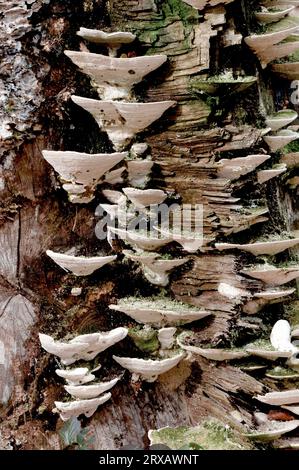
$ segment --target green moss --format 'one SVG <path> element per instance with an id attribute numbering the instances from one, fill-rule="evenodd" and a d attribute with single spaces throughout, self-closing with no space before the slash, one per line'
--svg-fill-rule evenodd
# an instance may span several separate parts
<path id="1" fill-rule="evenodd" d="M 171 299 L 167 297 L 161 296 L 157 296 L 155 297 L 149 297 L 145 298 L 131 297 L 124 298 L 119 300 L 118 305 L 121 306 L 134 306 L 140 308 L 149 309 L 153 309 L 179 311 L 185 310 L 196 311 L 200 310 L 200 309 L 191 305 Z"/>
<path id="2" fill-rule="evenodd" d="M 291 369 L 278 366 L 271 370 L 267 371 L 267 376 L 270 376 L 274 378 L 276 377 L 279 378 L 284 378 L 295 376 L 299 377 L 299 375 L 297 371 Z"/>
<path id="3" fill-rule="evenodd" d="M 157 335 L 157 331 L 151 328 L 144 329 L 136 328 L 130 328 L 129 331 L 128 336 L 133 340 L 135 345 L 139 349 L 143 352 L 151 354 L 157 352 L 160 346 Z"/>
<path id="4" fill-rule="evenodd" d="M 242 438 L 232 429 L 215 420 L 208 420 L 199 426 L 193 427 L 189 427 L 183 426 L 175 428 L 166 427 L 156 431 L 152 431 L 151 438 L 153 444 L 164 444 L 175 450 L 182 449 L 218 450 L 241 450 L 250 449 L 251 445 L 247 441 Z"/>
<path id="5" fill-rule="evenodd" d="M 246 345 L 246 350 L 247 348 L 254 349 L 259 349 L 267 351 L 275 351 L 269 340 L 263 339 L 259 339 L 251 343 Z"/>

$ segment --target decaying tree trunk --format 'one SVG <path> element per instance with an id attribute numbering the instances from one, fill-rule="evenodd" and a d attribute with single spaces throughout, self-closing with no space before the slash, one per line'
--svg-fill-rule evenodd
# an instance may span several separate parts
<path id="1" fill-rule="evenodd" d="M 253 14 L 259 3 L 254 1 L 236 0 L 232 2 L 198 2 L 207 5 L 199 10 L 180 0 L 9 0 L 0 7 L 1 71 L 0 280 L 1 447 L 17 449 L 61 449 L 72 443 L 62 437 L 63 422 L 52 412 L 54 401 L 66 399 L 62 380 L 56 376 L 57 359 L 41 349 L 38 337 L 39 330 L 58 339 L 119 326 L 134 326 L 133 319 L 108 309 L 109 305 L 126 296 L 147 297 L 161 294 L 161 289 L 148 283 L 137 264 L 118 261 L 85 278 L 77 278 L 61 270 L 45 254 L 47 249 L 64 252 L 75 247 L 78 255 L 112 254 L 110 244 L 95 237 L 96 205 L 104 200 L 99 186 L 94 202 L 84 205 L 70 204 L 53 171 L 42 157 L 42 149 L 83 151 L 89 153 L 112 152 L 112 145 L 90 115 L 70 101 L 71 94 L 98 99 L 97 93 L 88 80 L 63 53 L 64 49 L 87 50 L 76 32 L 81 26 L 108 31 L 133 31 L 139 40 L 123 49 L 125 54 L 166 54 L 169 61 L 136 87 L 138 99 L 144 102 L 175 100 L 177 104 L 137 139 L 148 142 L 156 165 L 150 185 L 176 195 L 181 204 L 204 204 L 204 249 L 188 256 L 190 261 L 171 276 L 171 281 L 165 292 L 167 296 L 210 311 L 212 315 L 185 328 L 194 333 L 198 344 L 222 348 L 240 347 L 261 338 L 268 338 L 273 325 L 279 318 L 293 318 L 292 327 L 297 323 L 295 293 L 284 302 L 264 305 L 261 311 L 249 316 L 244 308 L 249 298 L 231 293 L 231 287 L 254 294 L 265 290 L 264 283 L 241 273 L 245 268 L 263 260 L 243 251 L 215 249 L 215 243 L 247 244 L 274 234 L 286 239 L 297 230 L 295 165 L 299 163 L 295 145 L 285 152 L 276 152 L 259 169 L 267 169 L 282 161 L 288 165 L 285 173 L 262 184 L 257 183 L 257 170 L 235 179 L 229 173 L 222 177 L 217 174 L 219 160 L 270 153 L 263 139 L 266 115 L 287 107 L 289 98 L 289 82 L 274 75 L 269 68 L 262 69 L 259 60 L 242 39 L 253 33 L 256 23 Z M 198 355 L 191 355 L 153 383 L 131 384 L 129 373 L 117 366 L 109 350 L 99 356 L 102 367 L 98 377 L 123 376 L 112 392 L 112 398 L 89 419 L 81 419 L 83 447 L 95 449 L 118 449 L 128 444 L 141 448 L 149 446 L 148 431 L 164 427 L 195 426 L 214 420 L 224 426 L 229 425 L 239 436 L 253 426 L 253 412 L 270 410 L 253 398 L 271 389 L 296 388 L 296 382 L 280 383 L 265 377 L 265 368 L 252 372 L 242 370 L 241 362 L 214 362 Z M 258 81 L 244 91 L 222 87 L 220 96 L 203 93 L 196 84 L 197 79 L 217 76 L 230 71 L 236 76 L 256 76 Z M 127 338 L 112 349 L 114 355 L 135 357 L 148 357 Z M 274 265 L 296 259 L 296 248 L 268 258 Z M 187 255 L 177 243 L 163 249 L 164 253 Z M 76 298 L 70 294 L 73 287 L 82 287 L 82 294 Z M 240 447 L 250 448 L 251 444 L 241 439 Z M 91 52 L 101 52 L 101 48 L 90 47 Z M 219 285 L 226 285 L 226 293 L 221 292 Z M 266 210 L 258 214 L 256 207 Z M 287 287 L 296 287 L 294 280 Z M 212 443 L 205 448 L 218 447 Z"/>

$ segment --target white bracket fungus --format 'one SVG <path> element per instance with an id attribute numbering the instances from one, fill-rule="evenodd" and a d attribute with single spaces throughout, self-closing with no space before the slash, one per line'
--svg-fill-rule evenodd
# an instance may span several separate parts
<path id="1" fill-rule="evenodd" d="M 133 103 L 109 101 L 102 101 L 76 96 L 72 96 L 73 102 L 80 106 L 91 114 L 95 119 L 100 128 L 106 131 L 112 143 L 117 150 L 121 150 L 129 144 L 135 135 L 149 127 L 154 122 L 160 118 L 166 110 L 175 105 L 176 101 L 167 101 L 147 103 Z"/>
<path id="2" fill-rule="evenodd" d="M 264 403 L 275 406 L 289 405 L 298 404 L 299 402 L 299 389 L 292 389 L 294 390 L 290 390 L 279 392 L 271 392 L 264 395 L 265 396 L 259 395 L 255 398 Z"/>
<path id="3" fill-rule="evenodd" d="M 148 207 L 152 205 L 157 205 L 163 203 L 167 197 L 167 194 L 163 190 L 155 189 L 147 189 L 143 190 L 134 188 L 123 188 L 123 192 L 132 203 L 138 208 L 143 208 Z"/>
<path id="4" fill-rule="evenodd" d="M 276 286 L 280 286 L 290 282 L 295 279 L 299 278 L 299 265 L 281 268 L 273 266 L 268 264 L 258 265 L 257 266 L 245 269 L 241 272 L 255 279 L 260 280 L 269 285 Z"/>
<path id="5" fill-rule="evenodd" d="M 293 239 L 279 240 L 264 242 L 259 242 L 248 244 L 240 245 L 242 244 L 222 243 L 216 243 L 214 247 L 220 251 L 231 249 L 237 249 L 245 251 L 250 253 L 256 256 L 263 255 L 275 255 L 299 244 L 299 238 L 295 238 Z"/>
<path id="6" fill-rule="evenodd" d="M 182 333 L 177 339 L 177 343 L 182 349 L 194 354 L 201 356 L 209 360 L 220 361 L 225 361 L 241 359 L 249 356 L 246 351 L 238 351 L 226 349 L 210 348 L 203 348 L 195 346 L 187 345 L 183 344 L 183 340 L 186 334 Z"/>
<path id="7" fill-rule="evenodd" d="M 271 69 L 272 71 L 278 75 L 283 78 L 291 81 L 296 80 L 298 79 L 299 71 L 299 62 L 289 62 L 285 63 L 277 64 L 272 64 Z M 298 43 L 296 46 L 296 51 L 297 49 Z"/>
<path id="8" fill-rule="evenodd" d="M 291 342 L 291 328 L 289 322 L 285 320 L 278 320 L 273 327 L 270 338 L 270 341 L 272 345 L 277 351 L 284 352 L 286 351 L 295 354 L 299 350 Z"/>
<path id="9" fill-rule="evenodd" d="M 174 336 L 177 330 L 177 328 L 173 327 L 167 327 L 169 328 L 165 328 L 159 329 L 158 334 L 158 339 L 160 343 L 161 347 L 162 350 L 166 350 L 171 349 L 175 342 L 175 338 Z"/>
<path id="10" fill-rule="evenodd" d="M 255 13 L 255 16 L 258 21 L 258 22 L 267 24 L 279 21 L 290 13 L 295 9 L 295 6 L 291 5 L 291 0 L 290 2 L 290 6 L 283 8 L 282 7 L 279 3 L 276 5 L 271 5 L 271 8 L 263 7 L 262 10 Z"/>
<path id="11" fill-rule="evenodd" d="M 183 2 L 189 5 L 198 10 L 203 10 L 206 6 L 208 7 L 212 7 L 216 6 L 220 4 L 227 4 L 232 2 L 234 0 L 183 0 Z"/>
<path id="12" fill-rule="evenodd" d="M 128 332 L 126 328 L 119 327 L 111 331 L 82 335 L 76 337 L 68 342 L 55 341 L 51 336 L 43 334 L 39 334 L 39 336 L 42 348 L 46 350 L 49 353 L 59 357 L 64 365 L 69 365 L 79 360 L 84 360 L 88 361 L 93 359 L 100 353 L 126 337 Z M 61 372 L 57 375 L 62 375 Z"/>
<path id="13" fill-rule="evenodd" d="M 265 424 L 259 427 L 255 430 L 248 433 L 244 434 L 244 436 L 251 440 L 255 441 L 264 442 L 268 442 L 277 439 L 283 435 L 292 431 L 298 428 L 299 424 L 299 420 L 295 420 L 287 422 L 269 421 Z"/>
<path id="14" fill-rule="evenodd" d="M 289 109 L 284 109 L 279 111 L 273 115 L 267 117 L 266 122 L 266 126 L 271 128 L 272 131 L 277 131 L 287 126 L 297 119 L 298 115 L 296 111 Z M 299 41 L 299 37 L 298 35 L 298 39 Z M 299 45 L 298 43 L 298 47 L 299 49 Z"/>
<path id="15" fill-rule="evenodd" d="M 60 417 L 63 421 L 66 421 L 73 417 L 78 417 L 82 414 L 89 418 L 95 413 L 98 407 L 108 401 L 111 397 L 111 392 L 106 394 L 101 396 L 102 397 L 86 400 L 80 400 L 68 402 L 59 402 L 55 401 L 55 407 L 52 411 L 59 413 Z"/>
<path id="16" fill-rule="evenodd" d="M 71 385 L 75 386 L 77 385 L 81 385 L 92 381 L 95 379 L 95 375 L 89 372 L 89 369 L 85 367 L 81 368 L 77 368 L 69 370 L 60 369 L 56 369 L 56 374 L 60 377 L 64 378 L 70 386 Z"/>
<path id="17" fill-rule="evenodd" d="M 149 159 L 144 160 L 128 160 L 126 161 L 128 176 L 128 182 L 133 186 L 141 189 L 145 187 L 149 180 L 152 169 L 154 162 Z"/>
<path id="18" fill-rule="evenodd" d="M 220 160 L 217 164 L 217 169 L 218 177 L 222 178 L 226 178 L 232 181 L 237 179 L 255 170 L 259 166 L 272 157 L 268 155 L 249 155 L 251 156 L 229 159 L 224 159 Z"/>
<path id="19" fill-rule="evenodd" d="M 74 398 L 82 400 L 96 398 L 98 397 L 115 386 L 119 379 L 117 378 L 110 381 L 89 385 L 84 385 L 80 386 L 76 385 L 68 385 L 64 386 L 65 390 Z"/>
<path id="20" fill-rule="evenodd" d="M 151 55 L 139 57 L 127 58 L 118 58 L 108 57 L 103 55 L 86 52 L 72 51 L 67 50 L 63 53 L 68 57 L 80 68 L 82 72 L 88 75 L 91 79 L 93 84 L 97 89 L 99 96 L 104 100 L 115 100 L 130 99 L 132 87 L 142 81 L 145 76 L 160 67 L 167 59 L 167 55 Z"/>
<path id="21" fill-rule="evenodd" d="M 160 327 L 163 326 L 176 326 L 197 321 L 210 315 L 212 313 L 201 309 L 167 299 L 167 301 L 159 299 L 158 300 L 136 299 L 121 299 L 117 305 L 109 305 L 110 309 L 124 313 L 132 318 L 137 322 L 143 324 L 148 324 Z"/>
<path id="22" fill-rule="evenodd" d="M 72 256 L 47 250 L 46 252 L 49 257 L 64 270 L 72 272 L 76 276 L 87 276 L 91 274 L 95 271 L 103 266 L 116 260 L 117 256 L 89 257 Z"/>
<path id="23" fill-rule="evenodd" d="M 77 31 L 77 35 L 88 41 L 93 43 L 106 45 L 108 47 L 109 55 L 112 57 L 116 57 L 118 51 L 122 45 L 132 43 L 136 39 L 136 35 L 129 32 L 116 32 L 108 33 L 100 30 L 90 29 L 80 27 L 80 31 Z"/>
<path id="24" fill-rule="evenodd" d="M 169 238 L 169 240 L 174 241 L 181 245 L 184 250 L 189 253 L 196 253 L 203 245 L 204 241 L 202 233 L 198 233 L 192 232 L 189 233 L 172 230 L 165 229 L 162 227 L 156 229 L 163 235 Z"/>
<path id="25" fill-rule="evenodd" d="M 280 289 L 264 291 L 264 292 L 255 293 L 252 300 L 249 300 L 248 303 L 243 306 L 243 312 L 249 315 L 253 315 L 259 312 L 265 305 L 270 304 L 278 303 L 284 301 L 286 297 L 291 296 L 295 291 L 294 287 L 291 289 Z"/>
<path id="26" fill-rule="evenodd" d="M 246 44 L 250 47 L 260 60 L 262 67 L 266 67 L 269 62 L 282 56 L 278 53 L 278 56 L 273 56 L 273 47 L 279 43 L 283 41 L 293 33 L 297 32 L 299 23 L 297 18 L 294 17 L 290 18 L 283 19 L 274 25 L 268 26 L 266 33 L 260 34 L 256 34 L 246 37 L 245 40 Z"/>
<path id="27" fill-rule="evenodd" d="M 270 169 L 264 170 L 262 170 L 257 173 L 257 179 L 259 184 L 265 183 L 266 182 L 273 178 L 278 176 L 286 172 L 287 168 L 286 164 L 281 164 L 277 165 Z"/>
<path id="28" fill-rule="evenodd" d="M 92 201 L 94 197 L 94 192 L 96 187 L 106 172 L 110 170 L 128 156 L 128 152 L 107 154 L 90 154 L 67 151 L 66 152 L 58 151 L 43 151 L 42 154 L 45 159 L 54 169 L 59 175 L 60 182 L 64 183 L 63 187 L 69 191 L 69 198 L 71 202 L 80 203 L 84 203 Z"/>
<path id="29" fill-rule="evenodd" d="M 113 359 L 124 368 L 129 370 L 134 375 L 134 379 L 139 379 L 144 380 L 148 382 L 154 382 L 158 377 L 160 375 L 170 370 L 179 364 L 180 361 L 185 358 L 185 353 L 180 353 L 180 354 L 166 359 L 160 360 L 152 360 L 150 359 L 146 360 L 142 359 L 113 356 Z"/>
<path id="30" fill-rule="evenodd" d="M 265 141 L 272 152 L 276 152 L 284 147 L 288 144 L 298 139 L 299 139 L 299 133 L 293 131 L 289 129 L 285 129 L 278 131 L 276 135 L 268 135 L 263 137 L 264 141 Z"/>
<path id="31" fill-rule="evenodd" d="M 171 238 L 163 237 L 157 238 L 159 237 L 153 237 L 151 233 L 149 237 L 147 232 L 144 233 L 137 231 L 128 231 L 124 229 L 115 228 L 113 227 L 109 227 L 108 230 L 117 235 L 124 241 L 133 246 L 139 249 L 147 251 L 155 251 L 172 242 Z"/>
<path id="32" fill-rule="evenodd" d="M 188 258 L 176 259 L 164 259 L 157 253 L 152 253 L 140 252 L 134 253 L 133 251 L 125 250 L 123 252 L 125 256 L 134 261 L 138 262 L 142 264 L 143 268 L 144 275 L 148 281 L 155 285 L 157 285 L 165 287 L 169 282 L 169 273 L 174 269 L 184 264 L 188 261 Z"/>

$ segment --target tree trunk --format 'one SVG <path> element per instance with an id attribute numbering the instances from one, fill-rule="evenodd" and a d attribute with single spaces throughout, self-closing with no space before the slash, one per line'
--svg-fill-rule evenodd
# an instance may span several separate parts
<path id="1" fill-rule="evenodd" d="M 59 360 L 41 349 L 37 333 L 42 332 L 58 339 L 123 326 L 136 327 L 132 319 L 107 308 L 125 296 L 148 297 L 160 294 L 209 311 L 211 316 L 183 327 L 195 335 L 195 343 L 221 348 L 241 347 L 260 338 L 269 338 L 272 326 L 280 318 L 289 319 L 295 327 L 297 302 L 294 294 L 282 303 L 266 304 L 253 315 L 248 315 L 248 298 L 257 307 L 253 295 L 267 289 L 263 282 L 242 274 L 243 269 L 266 260 L 243 251 L 216 249 L 215 243 L 247 244 L 274 235 L 287 239 L 297 231 L 295 168 L 299 158 L 294 144 L 272 153 L 264 142 L 265 116 L 294 104 L 290 103 L 290 82 L 274 74 L 270 67 L 262 69 L 260 61 L 243 41 L 258 28 L 253 12 L 258 6 L 257 1 L 207 2 L 203 9 L 198 10 L 182 0 L 57 0 L 8 0 L 1 8 L 1 114 L 0 291 L 1 447 L 17 449 L 62 449 L 71 444 L 76 448 L 117 449 L 127 445 L 143 448 L 149 446 L 148 431 L 167 427 L 193 427 L 212 422 L 231 427 L 237 445 L 245 449 L 254 446 L 241 436 L 254 426 L 253 412 L 272 410 L 255 400 L 255 396 L 270 390 L 296 388 L 296 382 L 278 382 L 265 377 L 265 369 L 253 371 L 244 370 L 244 361 L 212 361 L 196 354 L 188 355 L 180 364 L 153 383 L 132 383 L 130 374 L 112 360 L 112 355 L 149 358 L 129 337 L 99 355 L 91 365 L 103 364 L 97 376 L 104 379 L 121 376 L 109 400 L 90 418 L 81 418 L 81 440 L 68 441 L 63 433 L 66 425 L 52 411 L 55 401 L 65 401 L 64 381 L 55 374 Z M 85 43 L 76 33 L 81 26 L 108 31 L 130 31 L 137 35 L 137 41 L 123 48 L 123 54 L 140 55 L 166 54 L 169 61 L 135 87 L 139 102 L 174 100 L 178 104 L 135 140 L 149 143 L 155 167 L 148 187 L 162 189 L 182 204 L 204 204 L 204 247 L 189 255 L 176 242 L 161 250 L 167 254 L 188 256 L 189 262 L 172 274 L 170 283 L 164 290 L 147 282 L 138 264 L 121 260 L 122 242 L 112 250 L 107 241 L 99 241 L 95 234 L 97 204 L 105 201 L 99 185 L 94 200 L 88 204 L 71 204 L 52 167 L 43 158 L 41 150 L 48 149 L 94 153 L 113 152 L 112 144 L 88 113 L 71 102 L 71 94 L 99 99 L 88 78 L 63 53 L 64 49 L 103 52 L 102 48 Z M 88 256 L 118 254 L 119 260 L 87 277 L 76 277 L 55 265 L 45 253 L 48 248 L 61 253 L 74 248 L 77 255 Z M 236 76 L 255 76 L 258 82 L 243 90 L 222 85 L 218 94 L 202 92 L 195 81 L 223 73 L 231 72 Z M 229 169 L 221 178 L 218 161 L 259 154 L 272 156 L 256 170 L 238 178 Z M 257 173 L 282 162 L 288 166 L 285 173 L 259 185 Z M 266 259 L 275 265 L 297 259 L 296 247 Z M 203 448 L 230 448 L 226 441 L 201 443 Z M 83 288 L 80 297 L 70 294 L 73 287 Z M 245 296 L 231 292 L 231 287 L 248 292 Z M 268 209 L 268 214 L 259 215 L 255 207 Z M 121 189 L 122 184 L 108 185 L 103 188 Z M 269 371 L 279 362 L 266 364 Z M 287 287 L 297 287 L 294 279 Z"/>

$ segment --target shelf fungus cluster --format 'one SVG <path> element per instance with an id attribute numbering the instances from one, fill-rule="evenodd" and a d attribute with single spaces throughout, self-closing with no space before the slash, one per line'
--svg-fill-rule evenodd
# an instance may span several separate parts
<path id="1" fill-rule="evenodd" d="M 115 386 L 119 379 L 116 378 L 109 381 L 92 383 L 96 378 L 94 374 L 101 366 L 97 366 L 96 368 L 90 371 L 88 367 L 81 367 L 70 369 L 57 369 L 56 374 L 67 382 L 64 388 L 69 395 L 74 399 L 73 401 L 59 402 L 55 401 L 55 407 L 53 411 L 58 413 L 63 421 L 66 421 L 73 417 L 77 417 L 83 414 L 87 417 L 91 417 L 95 412 L 99 406 L 103 404 L 111 398 L 111 393 L 107 391 Z M 49 353 L 58 357 L 62 365 L 69 366 L 78 361 L 92 361 L 97 355 L 125 338 L 128 333 L 128 329 L 120 327 L 108 332 L 103 332 L 81 335 L 74 338 L 68 341 L 57 341 L 49 335 L 41 334 L 39 336 L 42 348 Z"/>

